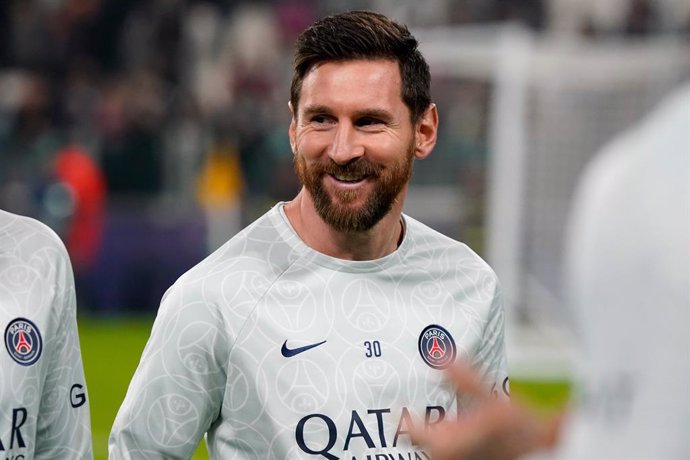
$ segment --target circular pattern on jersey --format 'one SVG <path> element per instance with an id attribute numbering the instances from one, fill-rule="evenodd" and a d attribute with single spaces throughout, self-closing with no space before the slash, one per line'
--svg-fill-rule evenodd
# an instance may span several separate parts
<path id="1" fill-rule="evenodd" d="M 29 366 L 35 363 L 40 357 L 42 350 L 42 338 L 39 330 L 33 322 L 24 318 L 16 318 L 10 322 L 5 330 L 4 339 L 7 351 L 14 361 L 23 366 Z"/>
<path id="2" fill-rule="evenodd" d="M 418 342 L 418 346 L 420 355 L 426 364 L 435 369 L 444 369 L 454 362 L 456 355 L 456 344 L 450 333 L 443 327 L 436 325 L 428 325 L 420 334 Z"/>

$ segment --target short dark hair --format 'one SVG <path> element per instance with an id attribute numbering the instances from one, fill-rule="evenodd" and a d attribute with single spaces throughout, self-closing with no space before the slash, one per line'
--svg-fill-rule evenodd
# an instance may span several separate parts
<path id="1" fill-rule="evenodd" d="M 401 98 L 410 111 L 412 122 L 418 121 L 431 103 L 430 88 L 430 73 L 428 65 L 418 48 L 418 43 L 407 27 L 396 22 L 381 14 L 368 11 L 351 11 L 326 17 L 316 21 L 298 37 L 295 47 L 290 99 L 294 111 L 297 111 L 303 80 L 307 73 L 316 66 L 324 62 L 343 61 L 361 59 L 389 59 L 398 62 L 402 81 Z"/>

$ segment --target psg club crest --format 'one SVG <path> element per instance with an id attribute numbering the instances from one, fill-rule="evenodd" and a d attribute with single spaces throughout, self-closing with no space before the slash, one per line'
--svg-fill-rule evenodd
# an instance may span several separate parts
<path id="1" fill-rule="evenodd" d="M 435 369 L 442 369 L 446 368 L 454 362 L 456 355 L 456 345 L 454 340 L 448 331 L 442 327 L 437 325 L 429 325 L 421 332 L 418 342 L 419 353 L 426 364 Z"/>
<path id="2" fill-rule="evenodd" d="M 27 319 L 23 318 L 16 318 L 9 323 L 5 331 L 5 345 L 8 352 L 14 361 L 23 366 L 29 366 L 35 363 L 39 359 L 42 349 L 42 340 L 40 332 L 34 323 Z"/>

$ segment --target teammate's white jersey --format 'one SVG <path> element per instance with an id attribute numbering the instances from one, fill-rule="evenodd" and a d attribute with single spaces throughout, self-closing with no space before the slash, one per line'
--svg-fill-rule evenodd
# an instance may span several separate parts
<path id="1" fill-rule="evenodd" d="M 72 268 L 64 246 L 56 234 L 45 225 L 35 220 L 0 210 L 0 331 L 4 340 L 0 348 L 0 458 L 21 460 L 38 459 L 84 459 L 93 457 L 92 450 L 89 411 L 76 322 L 76 304 Z"/>
<path id="2" fill-rule="evenodd" d="M 427 458 L 419 448 L 410 445 L 407 433 L 412 423 L 433 423 L 458 413 L 457 397 L 443 383 L 443 367 L 460 358 L 478 365 L 488 386 L 500 394 L 508 391 L 504 344 L 504 317 L 499 285 L 492 270 L 470 249 L 405 216 L 406 232 L 400 247 L 390 255 L 373 261 L 346 261 L 322 255 L 306 245 L 297 235 L 279 204 L 182 277 L 165 294 L 149 340 L 110 435 L 110 458 L 189 458 L 205 432 L 210 454 L 214 459 L 264 459 L 315 458 L 358 460 Z"/>
<path id="3" fill-rule="evenodd" d="M 647 460 L 690 459 L 690 276 L 690 84 L 687 84 L 640 125 L 608 146 L 589 169 L 576 200 L 569 247 L 569 269 L 574 313 L 577 318 L 583 348 L 581 400 L 564 433 L 558 459 Z"/>

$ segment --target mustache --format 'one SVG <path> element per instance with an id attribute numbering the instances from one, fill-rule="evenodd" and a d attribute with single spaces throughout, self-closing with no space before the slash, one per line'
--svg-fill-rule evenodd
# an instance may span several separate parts
<path id="1" fill-rule="evenodd" d="M 379 165 L 374 164 L 363 158 L 360 158 L 352 162 L 344 165 L 337 164 L 331 160 L 325 163 L 320 163 L 313 165 L 313 171 L 320 176 L 327 175 L 353 175 L 378 177 L 380 175 L 383 168 Z"/>

